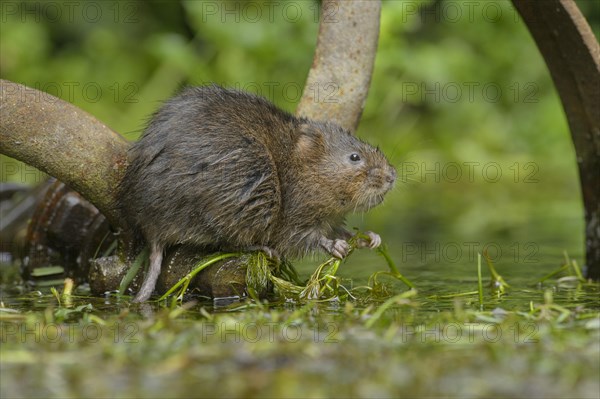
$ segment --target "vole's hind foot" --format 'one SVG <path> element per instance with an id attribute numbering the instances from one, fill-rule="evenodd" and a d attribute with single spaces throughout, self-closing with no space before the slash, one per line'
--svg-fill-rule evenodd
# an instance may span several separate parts
<path id="1" fill-rule="evenodd" d="M 135 303 L 146 302 L 151 296 L 155 289 L 156 283 L 160 274 L 163 255 L 163 247 L 152 243 L 151 247 L 150 264 L 142 285 L 140 289 L 132 301 Z"/>
<path id="2" fill-rule="evenodd" d="M 377 234 L 371 231 L 367 231 L 363 234 L 367 236 L 368 236 L 368 240 L 361 238 L 360 237 L 357 241 L 357 247 L 360 248 L 368 248 L 373 249 L 377 248 L 381 245 L 382 241 L 380 236 Z"/>
<path id="3" fill-rule="evenodd" d="M 341 259 L 345 258 L 348 254 L 350 250 L 350 245 L 345 240 L 339 239 L 331 240 L 324 237 L 320 237 L 319 244 L 329 253 L 333 256 L 337 258 Z"/>

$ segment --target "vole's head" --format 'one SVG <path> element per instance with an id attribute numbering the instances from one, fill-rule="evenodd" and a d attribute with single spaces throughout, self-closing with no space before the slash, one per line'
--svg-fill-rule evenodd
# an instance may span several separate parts
<path id="1" fill-rule="evenodd" d="M 306 173 L 322 197 L 325 206 L 335 207 L 335 213 L 345 213 L 353 211 L 366 211 L 382 202 L 385 194 L 393 187 L 396 177 L 396 171 L 379 149 L 368 144 L 355 137 L 348 131 L 332 123 L 325 123 L 303 120 L 299 128 L 299 134 L 296 144 L 297 155 L 305 161 Z"/>

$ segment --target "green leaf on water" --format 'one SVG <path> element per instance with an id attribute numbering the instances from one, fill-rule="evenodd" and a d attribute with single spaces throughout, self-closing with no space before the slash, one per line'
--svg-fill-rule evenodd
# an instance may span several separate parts
<path id="1" fill-rule="evenodd" d="M 50 276 L 64 273 L 64 268 L 61 266 L 49 266 L 45 267 L 36 268 L 31 272 L 31 276 L 34 277 L 39 277 Z"/>

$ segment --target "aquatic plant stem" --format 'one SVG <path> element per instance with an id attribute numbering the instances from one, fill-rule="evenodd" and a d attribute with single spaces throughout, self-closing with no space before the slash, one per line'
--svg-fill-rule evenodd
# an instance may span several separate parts
<path id="1" fill-rule="evenodd" d="M 145 259 L 148 259 L 149 255 L 149 251 L 148 247 L 144 247 L 144 248 L 138 255 L 128 271 L 121 281 L 119 288 L 119 294 L 123 295 L 128 286 L 129 286 L 138 272 L 142 265 Z"/>
<path id="2" fill-rule="evenodd" d="M 487 251 L 484 251 L 485 260 L 492 277 L 491 279 L 490 286 L 493 290 L 495 292 L 499 295 L 505 294 L 507 288 L 510 288 L 510 286 L 504 279 L 496 270 L 491 259 L 487 253 Z"/>
<path id="3" fill-rule="evenodd" d="M 207 261 L 203 263 L 198 265 L 190 272 L 173 286 L 164 294 L 159 298 L 159 301 L 163 301 L 167 298 L 181 286 L 184 286 L 179 297 L 180 298 L 187 289 L 191 281 L 199 272 L 203 270 L 207 267 L 221 260 L 242 255 L 239 253 L 226 253 L 211 258 Z"/>
<path id="4" fill-rule="evenodd" d="M 478 253 L 478 263 L 477 267 L 478 279 L 478 286 L 479 298 L 480 310 L 483 310 L 483 285 L 482 281 L 481 262 L 481 254 Z"/>
<path id="5" fill-rule="evenodd" d="M 414 284 L 404 277 L 399 271 L 397 267 L 388 252 L 387 247 L 382 245 L 377 249 L 377 253 L 382 256 L 385 260 L 391 272 L 392 276 L 398 279 L 406 285 L 411 289 L 415 289 Z"/>

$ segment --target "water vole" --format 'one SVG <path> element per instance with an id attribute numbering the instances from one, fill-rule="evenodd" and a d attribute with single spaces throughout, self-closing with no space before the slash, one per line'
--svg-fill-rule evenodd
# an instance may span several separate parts
<path id="1" fill-rule="evenodd" d="M 119 202 L 130 224 L 139 230 L 151 247 L 150 265 L 143 284 L 134 301 L 145 301 L 152 295 L 160 269 L 165 246 L 183 243 L 219 250 L 246 250 L 262 248 L 280 256 L 297 257 L 320 248 L 339 258 L 347 255 L 349 248 L 346 240 L 352 235 L 344 228 L 345 215 L 354 211 L 366 211 L 380 203 L 394 184 L 396 173 L 381 151 L 360 140 L 335 124 L 299 118 L 281 110 L 262 97 L 214 86 L 189 88 L 166 102 L 154 116 L 140 140 L 133 145 L 129 153 L 130 163 L 118 193 Z M 375 247 L 381 243 L 378 235 L 370 232 L 368 246 Z"/>

